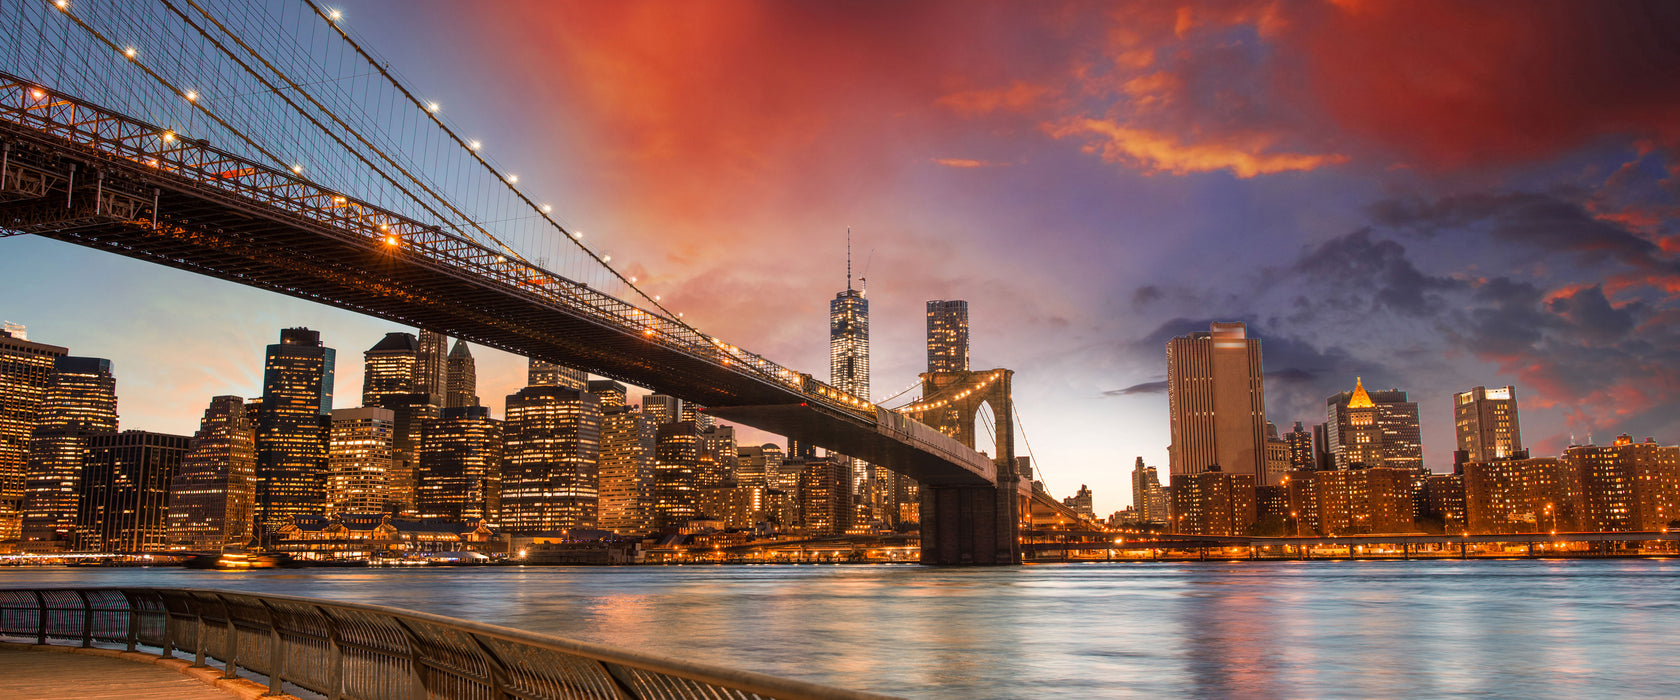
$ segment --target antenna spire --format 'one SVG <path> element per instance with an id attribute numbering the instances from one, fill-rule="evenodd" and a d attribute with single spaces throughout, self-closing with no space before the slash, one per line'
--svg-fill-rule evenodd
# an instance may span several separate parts
<path id="1" fill-rule="evenodd" d="M 852 291 L 852 275 L 851 252 L 851 231 L 849 225 L 847 228 L 847 248 L 847 290 Z"/>

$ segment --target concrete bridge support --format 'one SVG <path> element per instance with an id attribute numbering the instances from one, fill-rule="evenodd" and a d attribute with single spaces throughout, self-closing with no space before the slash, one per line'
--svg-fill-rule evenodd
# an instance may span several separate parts
<path id="1" fill-rule="evenodd" d="M 921 493 L 921 563 L 932 565 L 1009 565 L 1022 563 L 1019 530 L 1022 505 L 1015 480 L 996 486 L 923 486 Z"/>

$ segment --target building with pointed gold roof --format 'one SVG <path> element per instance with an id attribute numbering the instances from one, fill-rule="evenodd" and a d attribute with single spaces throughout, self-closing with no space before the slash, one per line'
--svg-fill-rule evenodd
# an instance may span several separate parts
<path id="1" fill-rule="evenodd" d="M 1397 389 L 1369 392 L 1363 387 L 1362 378 L 1356 377 L 1355 389 L 1328 398 L 1326 430 L 1328 449 L 1335 469 L 1382 467 L 1416 470 L 1422 467 L 1421 434 L 1416 403 L 1408 401 L 1406 392 Z"/>

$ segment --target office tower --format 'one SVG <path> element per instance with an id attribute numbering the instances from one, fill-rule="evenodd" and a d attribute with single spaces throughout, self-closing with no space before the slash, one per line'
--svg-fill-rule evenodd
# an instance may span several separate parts
<path id="1" fill-rule="evenodd" d="M 831 536 L 843 534 L 851 527 L 850 517 L 853 511 L 850 501 L 851 495 L 849 466 L 844 458 L 837 456 L 823 457 L 805 457 L 790 463 L 801 465 L 799 495 L 802 529 L 807 536 Z"/>
<path id="2" fill-rule="evenodd" d="M 1508 457 L 1522 449 L 1515 392 L 1512 386 L 1493 389 L 1478 386 L 1468 391 L 1456 393 L 1454 403 L 1455 426 L 1458 449 L 1466 452 L 1467 461 L 1487 461 Z"/>
<path id="3" fill-rule="evenodd" d="M 1132 473 L 1132 490 L 1133 505 L 1139 522 L 1164 525 L 1167 521 L 1167 508 L 1166 495 L 1159 481 L 1156 467 L 1145 466 L 1142 456 L 1136 458 L 1134 469 Z"/>
<path id="4" fill-rule="evenodd" d="M 656 474 L 657 426 L 647 414 L 631 410 L 620 398 L 619 403 L 604 408 L 599 469 L 599 527 L 622 535 L 645 534 L 654 531 L 654 515 Z M 611 390 L 596 393 L 602 396 L 620 396 Z"/>
<path id="5" fill-rule="evenodd" d="M 417 341 L 417 349 L 414 370 L 414 392 L 428 395 L 430 405 L 441 407 L 446 404 L 448 391 L 447 352 L 449 350 L 448 339 L 444 334 L 421 328 Z"/>
<path id="6" fill-rule="evenodd" d="M 1470 534 L 1492 534 L 1575 530 L 1580 520 L 1575 508 L 1577 501 L 1568 464 L 1556 458 L 1516 458 L 1465 463 L 1462 477 L 1466 532 Z"/>
<path id="7" fill-rule="evenodd" d="M 1313 426 L 1314 458 L 1315 470 L 1326 470 L 1335 469 L 1334 460 L 1330 450 L 1328 427 L 1325 423 L 1318 423 Z"/>
<path id="8" fill-rule="evenodd" d="M 131 430 L 120 433 L 96 435 L 90 439 L 89 454 L 81 487 L 78 516 L 73 540 L 75 550 L 95 552 L 141 552 L 166 550 L 168 542 L 168 523 L 166 517 L 170 486 L 190 445 L 190 437 Z"/>
<path id="9" fill-rule="evenodd" d="M 697 421 L 696 425 L 703 439 L 703 449 L 713 457 L 715 473 L 712 477 L 701 476 L 702 483 L 712 482 L 716 483 L 731 482 L 735 480 L 739 461 L 739 450 L 733 426 L 715 426 L 707 427 Z"/>
<path id="10" fill-rule="evenodd" d="M 714 417 L 706 413 L 703 405 L 688 401 L 681 402 L 680 420 L 695 422 L 698 429 L 704 432 L 716 427 L 716 421 Z"/>
<path id="11" fill-rule="evenodd" d="M 927 372 L 957 372 L 969 370 L 969 325 L 968 302 L 959 300 L 933 300 L 927 302 Z"/>
<path id="12" fill-rule="evenodd" d="M 476 363 L 465 341 L 458 339 L 445 360 L 445 395 L 442 407 L 447 408 L 473 407 L 480 405 L 479 398 L 476 393 Z"/>
<path id="13" fill-rule="evenodd" d="M 1289 443 L 1279 435 L 1276 426 L 1271 421 L 1267 421 L 1263 472 L 1264 476 L 1261 480 L 1267 484 L 1275 485 L 1280 484 L 1283 477 L 1290 469 L 1290 450 Z"/>
<path id="14" fill-rule="evenodd" d="M 1167 345 L 1168 389 L 1171 441 L 1169 448 L 1170 472 L 1176 489 L 1178 476 L 1197 474 L 1219 465 L 1225 474 L 1263 477 L 1265 426 L 1261 341 L 1247 337 L 1244 323 L 1213 323 L 1209 331 L 1171 339 Z"/>
<path id="15" fill-rule="evenodd" d="M 705 447 L 703 437 L 692 422 L 676 422 L 658 425 L 656 435 L 654 524 L 656 530 L 667 530 L 680 527 L 697 515 L 697 473 Z"/>
<path id="16" fill-rule="evenodd" d="M 1086 484 L 1082 484 L 1075 496 L 1063 498 L 1063 504 L 1083 516 L 1095 520 L 1092 499 L 1092 493 Z"/>
<path id="17" fill-rule="evenodd" d="M 62 356 L 56 358 L 37 417 L 28 460 L 22 532 L 24 550 L 39 552 L 62 550 L 69 545 L 78 515 L 78 498 L 91 436 L 116 432 L 118 428 L 117 403 L 114 378 L 110 361 L 97 358 Z"/>
<path id="18" fill-rule="evenodd" d="M 656 425 L 660 425 L 679 422 L 681 415 L 681 401 L 675 397 L 659 394 L 651 394 L 643 397 L 641 405 L 642 412 L 648 415 Z"/>
<path id="19" fill-rule="evenodd" d="M 333 409 L 329 446 L 327 485 L 327 513 L 334 515 L 385 513 L 391 500 L 387 481 L 397 458 L 394 442 L 395 414 L 387 408 L 365 408 Z"/>
<path id="20" fill-rule="evenodd" d="M 556 386 L 577 391 L 587 391 L 587 375 L 583 371 L 532 358 L 528 364 L 528 386 Z"/>
<path id="21" fill-rule="evenodd" d="M 1335 469 L 1385 467 L 1416 471 L 1422 467 L 1421 433 L 1419 424 L 1417 404 L 1407 401 L 1406 392 L 1398 390 L 1367 392 L 1362 385 L 1362 378 L 1356 378 L 1356 389 L 1327 398 L 1326 434 L 1328 447 Z"/>
<path id="22" fill-rule="evenodd" d="M 1190 475 L 1174 475 L 1172 489 L 1173 511 L 1175 515 L 1174 533 L 1229 536 L 1246 534 L 1247 530 L 1257 519 L 1254 474 L 1227 474 L 1215 465 L 1207 470 Z"/>
<path id="23" fill-rule="evenodd" d="M 502 488 L 503 431 L 501 421 L 491 420 L 489 406 L 459 406 L 444 409 L 440 419 L 424 421 L 418 450 L 417 509 L 421 517 L 466 521 L 483 519 L 499 523 Z"/>
<path id="24" fill-rule="evenodd" d="M 236 396 L 218 396 L 213 398 L 204 413 L 199 430 L 192 437 L 180 468 L 169 488 L 167 541 L 173 548 L 216 551 L 225 546 L 243 544 L 251 538 L 254 497 L 255 432 L 242 399 Z"/>
<path id="25" fill-rule="evenodd" d="M 595 527 L 598 513 L 598 473 L 602 420 L 600 398 L 586 391 L 555 385 L 533 385 L 507 397 L 504 425 L 502 523 L 508 532 L 533 534 Z"/>
<path id="26" fill-rule="evenodd" d="M 590 380 L 587 386 L 587 390 L 599 398 L 603 409 L 628 406 L 628 391 L 626 386 L 616 381 L 610 380 Z"/>
<path id="27" fill-rule="evenodd" d="M 267 346 L 261 407 L 257 422 L 256 469 L 258 520 L 270 533 L 296 516 L 320 515 L 325 505 L 325 478 L 336 351 L 323 346 L 318 332 L 303 328 L 283 329 L 279 343 Z"/>
<path id="28" fill-rule="evenodd" d="M 870 387 L 868 302 L 864 292 L 852 287 L 848 236 L 848 263 L 847 288 L 837 294 L 830 304 L 830 383 L 839 390 L 864 400 L 869 400 Z M 890 496 L 891 490 L 882 491 L 877 485 L 874 471 L 868 463 L 858 459 L 848 459 L 854 498 L 853 504 L 857 521 L 853 524 L 862 525 L 887 513 L 875 513 L 882 496 Z"/>
<path id="29" fill-rule="evenodd" d="M 736 472 L 736 480 L 739 484 L 750 486 L 781 487 L 780 474 L 784 458 L 781 448 L 776 444 L 767 443 L 759 446 L 743 446 L 739 448 L 739 460 Z"/>
<path id="30" fill-rule="evenodd" d="M 364 377 L 362 397 L 362 405 L 366 407 L 381 407 L 385 396 L 419 393 L 417 377 L 421 374 L 418 370 L 419 343 L 411 333 L 388 333 L 382 340 L 364 353 Z"/>
<path id="31" fill-rule="evenodd" d="M 1571 446 L 1564 451 L 1563 460 L 1576 502 L 1576 511 L 1581 529 L 1589 531 L 1655 531 L 1670 528 L 1669 523 L 1680 519 L 1680 447 L 1659 445 L 1652 438 L 1636 443 L 1628 434 L 1621 434 L 1608 446 Z"/>
<path id="32" fill-rule="evenodd" d="M 0 332 L 0 541 L 20 538 L 23 505 L 30 444 L 41 402 L 56 359 L 69 354 L 66 348 L 27 341 L 21 327 L 8 324 Z"/>
<path id="33" fill-rule="evenodd" d="M 390 394 L 383 396 L 377 408 L 388 410 L 392 413 L 392 428 L 394 457 L 385 482 L 387 504 L 385 510 L 394 513 L 408 515 L 417 515 L 416 504 L 417 474 L 421 434 L 425 423 L 440 416 L 439 408 L 426 393 Z"/>
<path id="34" fill-rule="evenodd" d="M 1295 421 L 1292 431 L 1283 435 L 1288 451 L 1289 471 L 1311 470 L 1315 468 L 1316 462 L 1313 444 L 1313 434 L 1305 429 L 1300 421 Z"/>

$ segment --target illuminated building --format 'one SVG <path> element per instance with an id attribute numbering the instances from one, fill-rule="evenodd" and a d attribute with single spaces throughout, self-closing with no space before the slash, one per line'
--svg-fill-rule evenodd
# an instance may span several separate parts
<path id="1" fill-rule="evenodd" d="M 615 392 L 595 390 L 596 382 L 591 382 L 592 390 L 608 402 L 607 396 L 618 396 L 616 404 L 604 408 L 599 466 L 599 527 L 622 535 L 645 534 L 655 530 L 655 458 L 657 447 L 657 426 L 647 414 L 631 410 Z"/>
<path id="2" fill-rule="evenodd" d="M 1338 535 L 1415 532 L 1413 496 L 1413 473 L 1407 470 L 1374 467 L 1352 470 L 1294 471 L 1286 475 L 1290 511 L 1301 521 L 1297 526 L 1302 534 Z"/>
<path id="3" fill-rule="evenodd" d="M 502 525 L 509 532 L 527 534 L 564 531 L 595 527 L 598 514 L 598 465 L 601 443 L 602 414 L 599 397 L 586 391 L 555 385 L 534 385 L 508 396 L 503 426 Z"/>
<path id="4" fill-rule="evenodd" d="M 468 521 L 483 519 L 493 523 L 500 521 L 502 485 L 503 438 L 502 423 L 490 418 L 490 408 L 481 406 L 461 406 L 443 409 L 441 418 L 424 422 L 418 450 L 417 509 L 421 517 Z"/>
<path id="5" fill-rule="evenodd" d="M 66 348 L 28 341 L 21 327 L 8 324 L 0 332 L 0 541 L 19 539 L 21 532 L 21 523 L 30 444 L 41 402 L 56 359 L 69 354 Z"/>
<path id="6" fill-rule="evenodd" d="M 969 325 L 968 302 L 960 300 L 932 300 L 927 302 L 927 372 L 957 372 L 969 370 Z"/>
<path id="7" fill-rule="evenodd" d="M 657 425 L 679 422 L 681 415 L 681 401 L 675 397 L 661 394 L 652 394 L 642 397 L 641 410 Z"/>
<path id="8" fill-rule="evenodd" d="M 396 513 L 407 515 L 416 514 L 416 495 L 419 445 L 424 424 L 439 417 L 439 408 L 427 393 L 391 394 L 383 396 L 378 407 L 393 412 L 393 447 L 395 456 L 387 476 L 385 485 L 388 509 Z"/>
<path id="9" fill-rule="evenodd" d="M 449 408 L 475 407 L 481 405 L 476 392 L 476 363 L 465 341 L 457 340 L 453 348 L 445 359 L 445 395 L 442 407 Z"/>
<path id="10" fill-rule="evenodd" d="M 599 398 L 603 409 L 622 407 L 628 407 L 628 391 L 626 386 L 613 380 L 590 380 L 587 385 L 587 390 Z"/>
<path id="11" fill-rule="evenodd" d="M 362 396 L 362 405 L 366 407 L 383 407 L 385 396 L 421 393 L 417 387 L 419 345 L 414 335 L 407 333 L 388 333 L 382 340 L 364 353 L 364 374 Z"/>
<path id="12" fill-rule="evenodd" d="M 739 452 L 733 426 L 713 426 L 708 428 L 696 422 L 702 438 L 704 451 L 712 457 L 711 469 L 697 472 L 697 485 L 704 487 L 716 486 L 735 480 L 739 461 Z"/>
<path id="13" fill-rule="evenodd" d="M 1295 421 L 1292 431 L 1283 435 L 1288 451 L 1289 471 L 1308 470 L 1315 469 L 1316 461 L 1314 450 L 1312 433 L 1304 429 L 1301 421 Z"/>
<path id="14" fill-rule="evenodd" d="M 528 386 L 556 386 L 577 391 L 587 391 L 587 374 L 580 370 L 532 358 L 528 364 Z"/>
<path id="15" fill-rule="evenodd" d="M 705 412 L 705 406 L 688 401 L 681 402 L 680 420 L 694 422 L 699 430 L 706 432 L 716 427 L 716 419 Z"/>
<path id="16" fill-rule="evenodd" d="M 254 499 L 255 433 L 242 399 L 237 396 L 217 396 L 211 400 L 169 489 L 166 540 L 172 548 L 217 551 L 228 545 L 242 545 L 251 538 Z"/>
<path id="17" fill-rule="evenodd" d="M 848 265 L 847 288 L 837 294 L 830 304 L 830 383 L 841 391 L 867 401 L 870 395 L 869 313 L 865 292 L 852 288 L 848 241 Z M 860 459 L 847 459 L 854 498 L 855 524 L 860 525 L 885 514 L 875 512 L 883 496 L 890 498 L 893 488 L 879 489 L 872 466 Z M 882 476 L 890 480 L 891 473 L 883 470 Z"/>
<path id="18" fill-rule="evenodd" d="M 702 519 L 721 521 L 725 529 L 738 530 L 753 528 L 763 514 L 766 489 L 761 486 L 728 485 L 717 487 L 704 487 L 696 490 L 697 511 Z"/>
<path id="19" fill-rule="evenodd" d="M 1063 498 L 1063 504 L 1086 517 L 1095 520 L 1092 499 L 1092 493 L 1086 484 L 1082 484 L 1075 496 Z"/>
<path id="20" fill-rule="evenodd" d="M 703 437 L 692 422 L 677 422 L 658 425 L 656 434 L 654 528 L 661 531 L 681 527 L 697 515 L 697 473 L 705 447 Z"/>
<path id="21" fill-rule="evenodd" d="M 1463 532 L 1466 522 L 1464 482 L 1462 474 L 1433 474 L 1425 477 L 1423 516 L 1433 519 L 1439 520 L 1445 534 L 1457 534 Z"/>
<path id="22" fill-rule="evenodd" d="M 1176 519 L 1174 532 L 1185 534 L 1210 535 L 1244 535 L 1257 518 L 1254 475 L 1225 473 L 1218 465 L 1213 465 L 1200 473 L 1172 476 L 1173 513 Z"/>
<path id="23" fill-rule="evenodd" d="M 1210 331 L 1172 338 L 1167 345 L 1168 391 L 1171 438 L 1169 453 L 1173 488 L 1177 488 L 1177 477 L 1199 474 L 1218 464 L 1227 475 L 1245 475 L 1264 479 L 1265 435 L 1263 376 L 1260 340 L 1247 337 L 1244 323 L 1212 323 Z"/>
<path id="24" fill-rule="evenodd" d="M 754 486 L 781 487 L 780 474 L 784 458 L 781 448 L 777 444 L 767 443 L 760 446 L 743 446 L 738 449 L 738 466 L 736 472 L 736 479 L 740 484 Z"/>
<path id="25" fill-rule="evenodd" d="M 1628 434 L 1617 436 L 1611 446 L 1571 446 L 1564 451 L 1563 461 L 1575 486 L 1576 507 L 1581 529 L 1591 531 L 1653 531 L 1667 528 L 1669 523 L 1680 519 L 1680 447 L 1659 445 L 1652 439 L 1637 443 Z"/>
<path id="26" fill-rule="evenodd" d="M 1266 424 L 1266 434 L 1263 473 L 1262 481 L 1267 484 L 1280 484 L 1282 478 L 1290 469 L 1290 447 L 1288 442 L 1278 435 L 1277 427 L 1269 420 Z"/>
<path id="27" fill-rule="evenodd" d="M 95 358 L 62 356 L 56 358 L 37 417 L 28 460 L 22 531 L 23 549 L 37 552 L 61 550 L 69 546 L 78 515 L 78 499 L 91 437 L 116 432 L 118 428 L 117 399 L 110 360 Z"/>
<path id="28" fill-rule="evenodd" d="M 1465 463 L 1462 477 L 1467 533 L 1472 534 L 1492 534 L 1534 532 L 1545 530 L 1573 531 L 1577 527 L 1576 494 L 1567 465 L 1555 458 L 1527 458 L 1524 452 L 1512 458 Z"/>
<path id="29" fill-rule="evenodd" d="M 1154 524 L 1166 524 L 1168 520 L 1167 496 L 1159 481 L 1157 469 L 1145 465 L 1141 456 L 1136 458 L 1134 469 L 1131 474 L 1133 507 L 1139 522 Z"/>
<path id="30" fill-rule="evenodd" d="M 394 442 L 395 415 L 391 410 L 380 408 L 333 409 L 329 446 L 326 510 L 327 514 L 385 513 L 391 504 L 388 482 L 397 457 Z"/>
<path id="31" fill-rule="evenodd" d="M 318 332 L 303 328 L 283 329 L 279 343 L 267 346 L 262 399 L 257 423 L 256 470 L 258 521 L 269 531 L 288 522 L 292 515 L 319 515 L 325 507 L 325 481 L 335 358 L 335 351 L 322 345 Z"/>
<path id="32" fill-rule="evenodd" d="M 1468 391 L 1457 393 L 1454 398 L 1454 414 L 1458 449 L 1467 452 L 1467 461 L 1486 461 L 1508 457 L 1522 449 L 1515 391 L 1513 386 L 1491 389 L 1478 386 Z"/>
<path id="33" fill-rule="evenodd" d="M 440 408 L 447 404 L 448 396 L 448 377 L 447 362 L 448 340 L 445 335 L 432 330 L 420 329 L 417 341 L 412 392 L 424 394 L 428 397 L 427 403 Z M 364 401 L 364 406 L 380 405 Z"/>
<path id="34" fill-rule="evenodd" d="M 73 537 L 74 550 L 94 552 L 141 552 L 166 550 L 168 542 L 168 524 L 166 516 L 170 486 L 190 445 L 190 437 L 138 431 L 126 431 L 121 433 L 97 435 L 90 439 L 88 457 L 81 486 L 77 523 Z"/>
<path id="35" fill-rule="evenodd" d="M 832 457 L 806 457 L 785 462 L 787 466 L 798 466 L 800 470 L 799 502 L 803 533 L 809 536 L 832 536 L 842 534 L 852 526 L 849 519 L 853 510 L 850 503 L 850 472 L 844 458 Z"/>
<path id="36" fill-rule="evenodd" d="M 1336 469 L 1371 467 L 1384 467 L 1416 471 L 1422 467 L 1421 433 L 1419 425 L 1417 404 L 1407 401 L 1406 392 L 1398 390 L 1368 392 L 1364 389 L 1361 378 L 1356 378 L 1356 389 L 1327 398 L 1326 444 Z"/>

